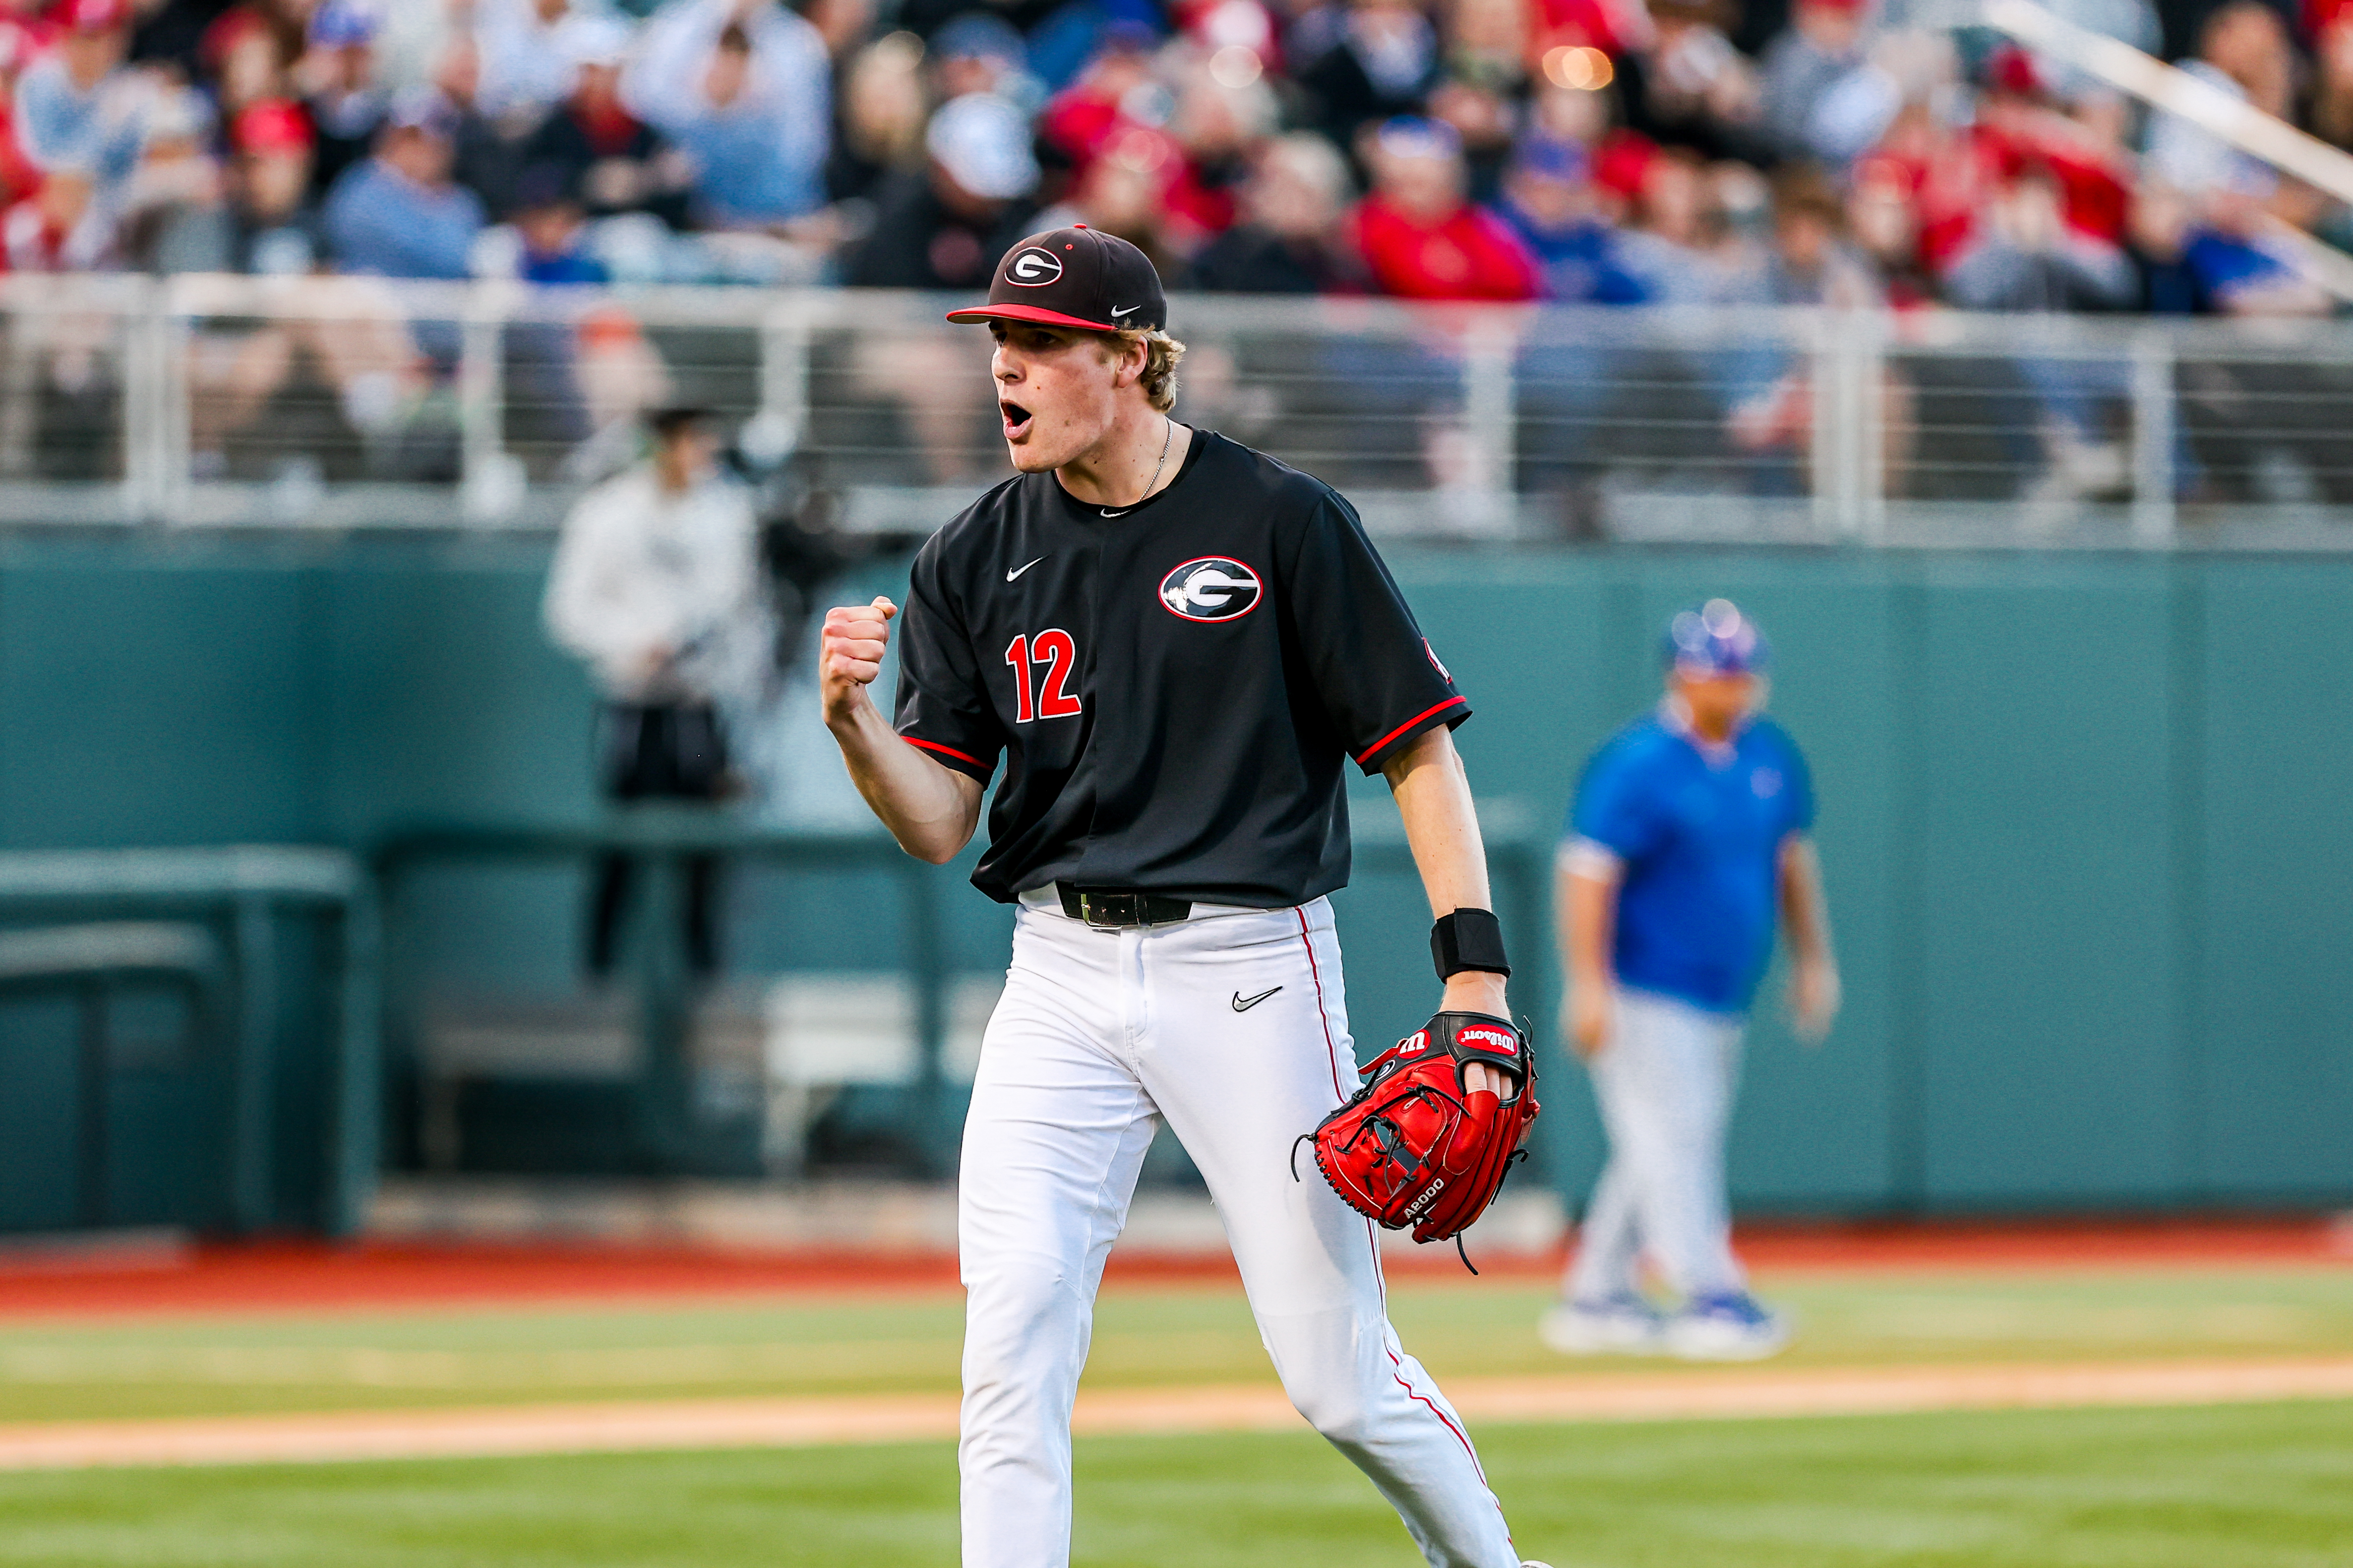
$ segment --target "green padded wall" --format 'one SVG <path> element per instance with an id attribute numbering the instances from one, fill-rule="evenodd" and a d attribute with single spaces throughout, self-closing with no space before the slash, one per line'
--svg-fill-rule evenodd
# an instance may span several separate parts
<path id="1" fill-rule="evenodd" d="M 1958 563 L 1929 574 L 1917 598 L 1905 738 L 1920 758 L 1903 838 L 1917 858 L 1916 1047 L 1924 1110 L 1917 1177 L 1926 1196 L 1959 1203 L 2131 1202 L 2162 1198 L 2183 1182 L 2179 1062 L 2169 992 L 2174 976 L 2168 576 L 2161 566 L 2133 563 Z"/>
<path id="2" fill-rule="evenodd" d="M 2353 936 L 2348 893 L 2353 887 L 2353 727 L 2347 722 L 2348 693 L 2353 693 L 2353 647 L 2335 632 L 2345 613 L 2348 575 L 2304 562 L 2219 562 L 2204 571 L 2202 615 L 2184 629 L 2187 678 L 2198 683 L 2191 800 L 2198 839 L 2188 896 L 2193 935 L 2183 974 L 2200 1023 L 2183 1109 L 2195 1155 L 2189 1177 L 2194 1188 L 2221 1195 L 2298 1201 L 2343 1197 L 2353 1154 Z"/>
<path id="3" fill-rule="evenodd" d="M 1762 998 L 1731 1155 L 1736 1196 L 1750 1210 L 1856 1212 L 2348 1201 L 2353 1179 L 2353 1005 L 2340 981 L 2353 950 L 2353 816 L 2350 648 L 2327 632 L 2353 591 L 2353 560 L 1602 549 L 1566 554 L 1396 551 L 1395 570 L 1479 711 L 1459 737 L 1480 796 L 1513 801 L 1538 841 L 1554 834 L 1586 755 L 1656 698 L 1656 636 L 1672 609 L 1715 593 L 1737 597 L 1761 619 L 1779 651 L 1773 709 L 1811 756 L 1849 1008 L 1826 1047 L 1801 1049 L 1781 1026 L 1777 981 Z M 548 824 L 591 817 L 589 687 L 539 627 L 543 542 L 21 540 L 0 546 L 0 843 L 18 847 L 323 840 L 362 845 L 401 823 Z M 462 990 L 561 991 L 575 984 L 579 878 L 557 871 L 448 872 L 419 879 L 395 939 L 417 973 Z M 0 1011 L 0 1228 L 58 1223 L 59 1086 L 71 1035 L 57 1008 Z M 765 875 L 740 879 L 738 957 L 748 968 L 892 966 L 901 951 L 892 921 L 845 950 L 832 910 L 897 899 L 879 877 Z M 1424 908 L 1410 876 L 1368 868 L 1340 900 L 1358 1047 L 1381 1047 L 1429 1005 Z M 199 1082 L 165 1072 L 122 1086 L 127 1187 L 167 1191 L 174 1147 L 201 1140 Z M 1574 1193 L 1590 1181 L 1601 1146 L 1581 1076 L 1563 1063 L 1547 1077 L 1546 1163 Z M 944 872 L 958 968 L 1001 963 L 1006 918 Z M 1511 913 L 1522 1007 L 1550 1013 L 1547 934 Z M 1391 811 L 1377 780 L 1355 784 L 1351 807 L 1364 821 Z M 854 592 L 898 591 L 904 564 L 864 573 Z"/>
<path id="4" fill-rule="evenodd" d="M 328 827 L 322 813 L 320 576 L 249 550 L 78 548 L 16 543 L 0 551 L 0 843 L 21 847 L 317 839 Z"/>

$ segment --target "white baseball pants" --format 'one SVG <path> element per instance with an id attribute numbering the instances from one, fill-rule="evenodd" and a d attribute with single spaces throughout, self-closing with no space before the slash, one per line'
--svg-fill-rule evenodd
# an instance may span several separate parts
<path id="1" fill-rule="evenodd" d="M 1566 1281 L 1570 1300 L 1599 1301 L 1636 1289 L 1638 1263 L 1645 1252 L 1670 1289 L 1682 1295 L 1746 1290 L 1746 1279 L 1731 1250 L 1724 1144 L 1738 1075 L 1745 1021 L 1654 994 L 1623 988 L 1619 994 L 1609 1039 L 1588 1068 L 1609 1144 L 1609 1157 L 1595 1192 Z"/>
<path id="2" fill-rule="evenodd" d="M 987 1030 L 963 1144 L 959 1215 L 960 1273 L 968 1293 L 960 1449 L 965 1568 L 1061 1568 L 1069 1562 L 1071 1501 L 1070 1416 L 1091 1335 L 1092 1300 L 1155 1128 L 1164 1118 L 1199 1167 L 1221 1216 L 1266 1348 L 1295 1407 L 1379 1488 L 1430 1563 L 1443 1568 L 1517 1568 L 1507 1529 L 1460 1419 L 1389 1326 L 1372 1225 L 1336 1197 L 1303 1150 L 1296 1182 L 1288 1164 L 1293 1142 L 1335 1107 L 1356 1080 L 1329 902 L 1267 911 L 1203 907 L 1187 921 L 1113 931 L 1092 930 L 1033 896 L 1019 910 L 1007 988 Z"/>

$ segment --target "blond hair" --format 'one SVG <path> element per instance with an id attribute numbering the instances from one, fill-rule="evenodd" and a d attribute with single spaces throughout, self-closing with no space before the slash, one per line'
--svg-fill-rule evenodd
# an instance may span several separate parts
<path id="1" fill-rule="evenodd" d="M 1129 328 L 1102 334 L 1116 357 L 1122 357 L 1138 342 L 1147 345 L 1147 359 L 1139 381 L 1153 409 L 1166 414 L 1173 408 L 1177 394 L 1177 367 L 1187 350 L 1185 344 L 1161 329 Z"/>

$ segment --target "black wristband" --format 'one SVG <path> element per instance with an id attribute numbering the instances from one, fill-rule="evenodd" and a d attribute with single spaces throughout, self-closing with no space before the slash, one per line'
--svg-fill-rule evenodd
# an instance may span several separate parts
<path id="1" fill-rule="evenodd" d="M 1463 971 L 1489 972 L 1508 977 L 1511 973 L 1498 920 L 1491 910 L 1465 907 L 1440 918 L 1432 926 L 1430 940 L 1433 961 L 1442 982 Z"/>

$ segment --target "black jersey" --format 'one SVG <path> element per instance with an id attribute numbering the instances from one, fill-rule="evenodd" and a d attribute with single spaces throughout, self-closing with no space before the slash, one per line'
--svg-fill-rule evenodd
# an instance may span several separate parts
<path id="1" fill-rule="evenodd" d="M 1371 774 L 1421 732 L 1471 713 L 1345 500 L 1320 481 L 1221 437 L 1197 431 L 1177 479 L 1140 505 L 1113 510 L 1078 502 L 1050 472 L 1023 475 L 997 487 L 936 534 L 918 554 L 901 625 L 896 729 L 947 765 L 987 782 L 1003 751 L 1008 766 L 989 816 L 990 844 L 972 880 L 998 901 L 1055 881 L 1269 908 L 1301 903 L 1345 885 L 1350 854 L 1342 768 L 1349 759 Z"/>

